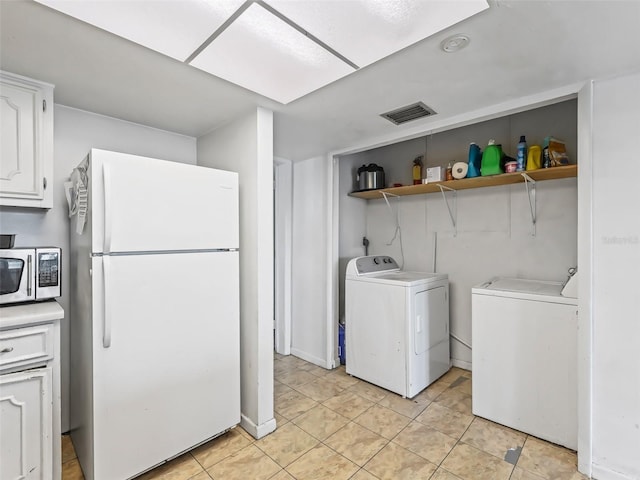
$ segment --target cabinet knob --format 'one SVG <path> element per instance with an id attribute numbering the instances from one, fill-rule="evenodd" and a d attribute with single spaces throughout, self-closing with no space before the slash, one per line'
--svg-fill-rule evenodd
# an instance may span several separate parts
<path id="1" fill-rule="evenodd" d="M 13 351 L 15 349 L 12 347 L 6 347 L 1 350 L 0 349 L 0 353 L 9 353 Z"/>

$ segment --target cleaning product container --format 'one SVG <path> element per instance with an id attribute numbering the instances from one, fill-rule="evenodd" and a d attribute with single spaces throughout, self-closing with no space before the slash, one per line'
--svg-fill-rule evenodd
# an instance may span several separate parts
<path id="1" fill-rule="evenodd" d="M 482 152 L 479 146 L 475 142 L 471 142 L 469 147 L 468 162 L 468 169 L 466 177 L 469 178 L 480 176 L 481 170 L 481 166 Z"/>
<path id="2" fill-rule="evenodd" d="M 542 167 L 541 156 L 542 158 L 541 151 L 541 147 L 538 145 L 532 145 L 528 150 L 526 169 L 527 171 L 540 169 Z"/>
<path id="3" fill-rule="evenodd" d="M 525 170 L 525 165 L 527 158 L 527 145 L 525 135 L 521 135 L 519 141 L 517 145 L 517 149 L 516 162 L 517 162 L 516 171 L 520 172 Z"/>
<path id="4" fill-rule="evenodd" d="M 481 170 L 481 176 L 488 176 L 503 173 L 501 166 L 502 150 L 500 146 L 495 144 L 495 140 L 491 139 L 488 145 L 485 149 L 482 155 Z"/>

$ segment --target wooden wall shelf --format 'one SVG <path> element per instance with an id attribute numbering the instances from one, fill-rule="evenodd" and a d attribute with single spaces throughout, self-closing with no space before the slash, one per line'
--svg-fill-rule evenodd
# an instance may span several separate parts
<path id="1" fill-rule="evenodd" d="M 524 172 L 520 172 L 508 173 L 490 176 L 469 178 L 448 181 L 434 182 L 426 184 L 413 185 L 358 192 L 353 192 L 348 195 L 364 199 L 379 199 L 383 198 L 382 192 L 397 196 L 401 196 L 432 193 L 440 191 L 439 185 L 455 190 L 461 190 L 522 183 L 525 181 L 521 173 L 526 173 L 532 180 L 539 181 L 577 177 L 577 165 L 569 165 L 567 166 L 555 167 Z"/>

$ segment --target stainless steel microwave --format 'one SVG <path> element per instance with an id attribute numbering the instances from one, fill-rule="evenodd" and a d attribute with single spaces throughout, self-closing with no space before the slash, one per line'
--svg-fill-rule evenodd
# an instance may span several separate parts
<path id="1" fill-rule="evenodd" d="M 48 248 L 22 248 L 0 249 L 0 305 L 16 303 L 45 300 L 61 296 L 61 249 L 53 247 Z"/>

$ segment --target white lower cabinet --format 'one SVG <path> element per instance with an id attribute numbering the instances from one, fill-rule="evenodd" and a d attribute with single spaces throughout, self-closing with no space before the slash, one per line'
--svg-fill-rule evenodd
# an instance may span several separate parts
<path id="1" fill-rule="evenodd" d="M 39 368 L 10 374 L 0 375 L 0 440 L 2 447 L 2 460 L 0 464 L 0 478 L 4 480 L 47 480 L 52 478 L 52 368 Z"/>
<path id="2" fill-rule="evenodd" d="M 0 480 L 61 480 L 60 344 L 60 322 L 64 315 L 63 309 L 54 300 L 0 307 Z"/>
<path id="3" fill-rule="evenodd" d="M 48 84 L 20 76 L 0 71 L 0 205 L 24 207 L 51 208 L 53 204 L 53 86 Z"/>

